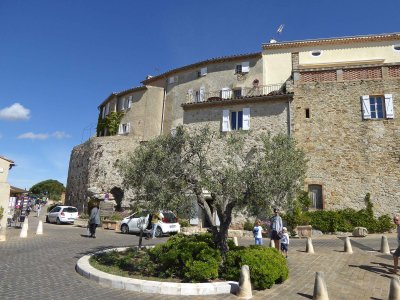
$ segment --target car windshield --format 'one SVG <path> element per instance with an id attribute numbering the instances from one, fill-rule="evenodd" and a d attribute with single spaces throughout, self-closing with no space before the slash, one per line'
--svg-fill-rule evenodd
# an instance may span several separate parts
<path id="1" fill-rule="evenodd" d="M 71 213 L 78 212 L 77 208 L 73 207 L 67 207 L 62 210 L 65 212 Z"/>

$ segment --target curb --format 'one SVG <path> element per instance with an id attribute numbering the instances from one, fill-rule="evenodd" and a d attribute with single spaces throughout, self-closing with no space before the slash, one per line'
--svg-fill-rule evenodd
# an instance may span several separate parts
<path id="1" fill-rule="evenodd" d="M 199 295 L 235 294 L 239 289 L 238 282 L 232 281 L 208 283 L 178 283 L 168 282 L 150 281 L 123 277 L 106 273 L 96 269 L 90 265 L 89 260 L 91 256 L 97 253 L 112 251 L 123 251 L 129 247 L 104 250 L 81 257 L 76 264 L 76 271 L 81 275 L 105 287 L 109 287 L 131 291 L 146 293 L 151 293 L 167 295 L 191 295 L 195 296 Z"/>

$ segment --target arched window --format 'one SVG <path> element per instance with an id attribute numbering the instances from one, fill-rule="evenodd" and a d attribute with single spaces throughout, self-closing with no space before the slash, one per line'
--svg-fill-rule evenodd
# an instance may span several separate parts
<path id="1" fill-rule="evenodd" d="M 311 207 L 317 209 L 323 209 L 323 204 L 322 189 L 322 185 L 312 184 L 307 186 L 309 187 L 308 188 L 309 196 L 312 202 Z"/>

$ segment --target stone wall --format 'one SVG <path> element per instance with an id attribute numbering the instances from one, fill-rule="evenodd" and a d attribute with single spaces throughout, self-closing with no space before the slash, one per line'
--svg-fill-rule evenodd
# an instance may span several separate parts
<path id="1" fill-rule="evenodd" d="M 89 198 L 104 198 L 105 193 L 109 193 L 110 199 L 114 199 L 110 192 L 114 188 L 119 188 L 124 191 L 124 195 L 122 203 L 123 207 L 129 207 L 129 200 L 133 198 L 132 193 L 124 189 L 122 185 L 122 178 L 117 166 L 126 156 L 138 146 L 139 142 L 127 136 L 111 136 L 107 137 L 95 137 L 80 145 L 74 147 L 71 154 L 69 168 L 66 195 L 65 204 L 76 206 L 81 212 L 86 210 Z"/>
<path id="2" fill-rule="evenodd" d="M 364 200 L 365 195 L 369 192 L 377 214 L 387 213 L 391 214 L 400 210 L 400 126 L 399 118 L 400 79 L 373 79 L 365 80 L 326 82 L 309 83 L 305 84 L 296 83 L 294 87 L 293 113 L 294 117 L 292 125 L 293 135 L 299 144 L 305 151 L 309 160 L 306 184 L 322 184 L 323 192 L 324 209 L 338 209 L 348 207 L 360 209 L 365 207 Z M 394 105 L 395 119 L 363 120 L 360 96 L 365 95 L 382 95 L 392 93 Z M 310 118 L 306 118 L 305 109 L 309 109 Z"/>

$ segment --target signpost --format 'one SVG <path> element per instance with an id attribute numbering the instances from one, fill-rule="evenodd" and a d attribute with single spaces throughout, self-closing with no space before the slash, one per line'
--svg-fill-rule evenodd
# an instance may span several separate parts
<path id="1" fill-rule="evenodd" d="M 109 217 L 113 214 L 114 210 L 114 203 L 112 202 L 104 201 L 100 201 L 99 205 L 100 211 L 100 217 Z"/>

